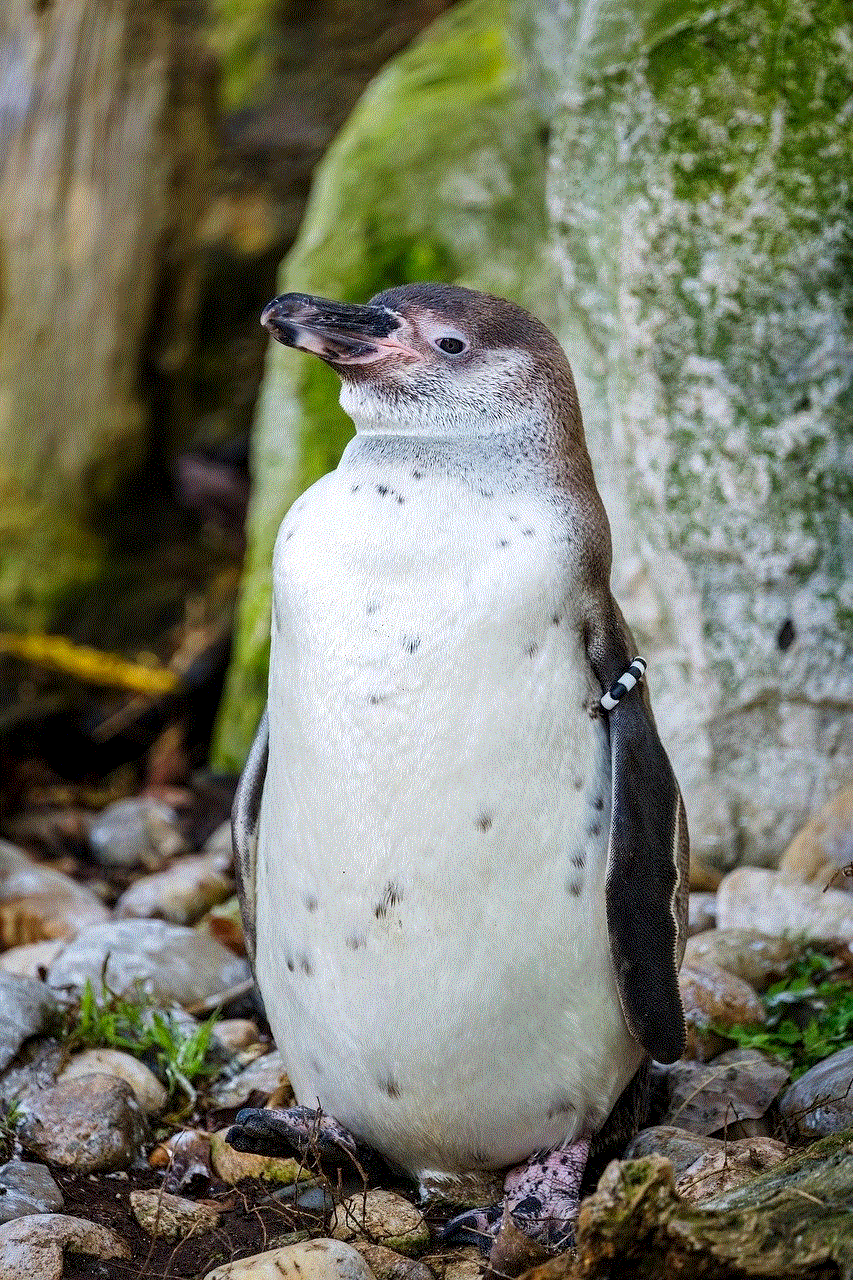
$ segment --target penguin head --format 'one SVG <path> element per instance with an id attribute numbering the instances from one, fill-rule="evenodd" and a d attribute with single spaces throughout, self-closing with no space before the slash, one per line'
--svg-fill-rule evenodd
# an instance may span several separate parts
<path id="1" fill-rule="evenodd" d="M 532 315 L 512 302 L 457 286 L 438 284 L 411 284 L 381 292 L 364 305 L 334 302 L 304 294 L 284 294 L 269 304 L 261 319 L 278 342 L 314 353 L 335 369 L 342 381 L 341 404 L 360 430 L 444 436 L 498 433 L 556 417 L 579 427 L 580 419 L 569 362 L 550 331 Z"/>

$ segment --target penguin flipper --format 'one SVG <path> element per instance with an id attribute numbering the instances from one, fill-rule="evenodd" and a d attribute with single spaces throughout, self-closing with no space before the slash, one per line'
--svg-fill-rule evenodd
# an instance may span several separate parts
<path id="1" fill-rule="evenodd" d="M 688 858 L 688 835 L 682 799 L 670 762 L 659 739 L 644 684 L 640 684 L 624 696 L 607 715 L 611 754 L 612 808 L 606 879 L 606 908 L 612 960 L 622 1009 L 630 1032 L 654 1059 L 667 1064 L 678 1060 L 685 1047 L 685 1021 L 678 981 L 678 969 L 684 945 Z M 613 601 L 609 602 L 607 625 L 588 627 L 587 650 L 592 668 L 605 691 L 627 670 L 635 654 L 632 636 Z"/>
<path id="2" fill-rule="evenodd" d="M 265 709 L 236 789 L 231 818 L 237 887 L 247 951 L 250 962 L 254 965 L 256 897 L 255 884 L 258 825 L 268 758 L 268 715 Z"/>

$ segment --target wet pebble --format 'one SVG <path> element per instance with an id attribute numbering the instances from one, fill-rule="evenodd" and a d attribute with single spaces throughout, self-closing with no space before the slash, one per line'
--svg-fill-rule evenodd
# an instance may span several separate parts
<path id="1" fill-rule="evenodd" d="M 60 1074 L 59 1080 L 69 1080 L 92 1074 L 110 1075 L 125 1081 L 131 1088 L 144 1114 L 149 1117 L 157 1115 L 164 1108 L 167 1098 L 166 1089 L 148 1067 L 138 1059 L 121 1051 L 107 1048 L 88 1049 L 71 1058 Z"/>
<path id="2" fill-rule="evenodd" d="M 130 868 L 145 867 L 152 870 L 161 868 L 169 858 L 187 852 L 187 844 L 178 826 L 177 812 L 170 806 L 146 797 L 132 797 L 109 805 L 88 823 L 88 840 L 91 851 L 96 860 L 105 866 Z"/>
<path id="3" fill-rule="evenodd" d="M 46 984 L 36 979 L 23 977 L 3 972 L 0 976 L 0 1071 L 6 1068 L 18 1052 L 26 1039 L 43 1031 L 50 1017 L 56 1013 L 58 1007 L 55 995 Z"/>
<path id="4" fill-rule="evenodd" d="M 374 1280 L 373 1274 L 358 1251 L 338 1240 L 316 1238 L 228 1263 L 209 1272 L 203 1280 Z"/>
<path id="5" fill-rule="evenodd" d="M 741 928 L 711 929 L 688 939 L 683 962 L 685 966 L 711 966 L 725 971 L 748 983 L 755 991 L 762 992 L 781 978 L 800 950 L 797 944 L 784 937 L 775 937 L 753 929 Z"/>
<path id="6" fill-rule="evenodd" d="M 28 1215 L 62 1212 L 64 1205 L 62 1192 L 47 1168 L 41 1164 L 16 1160 L 11 1160 L 0 1167 L 0 1186 L 3 1190 L 0 1196 L 0 1224 Z"/>
<path id="7" fill-rule="evenodd" d="M 848 942 L 853 941 L 853 894 L 832 888 L 823 891 L 820 886 L 800 883 L 783 877 L 778 873 L 752 867 L 744 867 L 732 872 L 723 880 L 718 893 L 718 921 L 721 929 L 741 928 L 759 930 L 772 936 L 802 937 L 812 940 L 826 940 L 840 938 Z"/>
<path id="8" fill-rule="evenodd" d="M 71 939 L 88 926 L 107 920 L 110 914 L 105 906 L 91 891 L 60 872 L 34 861 L 15 846 L 0 839 L 0 949 L 5 950 L 23 945 L 58 939 Z"/>
<path id="9" fill-rule="evenodd" d="M 796 1139 L 811 1140 L 853 1127 L 853 1044 L 836 1052 L 806 1072 L 780 1098 L 780 1110 L 789 1133 Z"/>
<path id="10" fill-rule="evenodd" d="M 196 1201 L 170 1194 L 159 1189 L 131 1190 L 129 1198 L 131 1209 L 139 1225 L 150 1235 L 170 1241 L 182 1239 L 191 1234 L 204 1234 L 215 1229 L 221 1216 L 221 1210 L 213 1203 Z"/>
<path id="11" fill-rule="evenodd" d="M 124 892 L 116 904 L 116 918 L 161 918 L 178 925 L 193 925 L 212 907 L 228 899 L 234 887 L 226 872 L 228 861 L 220 853 L 188 855 L 177 859 L 164 871 L 141 877 Z"/>
<path id="12" fill-rule="evenodd" d="M 84 1219 L 58 1214 L 35 1214 L 13 1220 L 0 1226 L 0 1280 L 61 1280 L 63 1272 L 63 1256 L 66 1248 L 75 1254 L 105 1260 L 116 1258 L 130 1259 L 130 1249 L 114 1231 Z"/>
<path id="13" fill-rule="evenodd" d="M 713 1134 L 728 1127 L 731 1137 L 731 1128 L 736 1122 L 756 1120 L 762 1118 L 787 1081 L 789 1072 L 785 1065 L 754 1050 L 732 1049 L 706 1063 L 681 1061 L 665 1070 L 669 1093 L 669 1107 L 661 1123 L 682 1127 L 699 1134 Z"/>
<path id="14" fill-rule="evenodd" d="M 79 992 L 87 979 L 100 991 L 102 973 L 111 990 L 122 993 L 132 990 L 138 981 L 144 991 L 167 1004 L 173 1001 L 188 1007 L 247 980 L 251 974 L 246 961 L 237 957 L 206 934 L 157 920 L 124 920 L 93 926 L 67 945 L 51 965 L 47 980 L 53 988 L 70 988 Z"/>
<path id="15" fill-rule="evenodd" d="M 264 1101 L 283 1085 L 287 1085 L 289 1093 L 289 1082 L 280 1053 L 274 1050 L 256 1059 L 242 1071 L 228 1079 L 217 1084 L 209 1091 L 210 1106 L 220 1109 L 238 1108 L 247 1103 L 252 1094 L 263 1095 Z"/>
<path id="16" fill-rule="evenodd" d="M 51 1163 L 80 1172 L 93 1173 L 127 1168 L 139 1153 L 146 1134 L 144 1117 L 129 1085 L 111 1075 L 87 1075 L 76 1079 L 63 1081 L 37 1094 L 30 1095 L 22 1104 L 23 1117 L 18 1127 L 18 1136 L 24 1150 Z"/>
<path id="17" fill-rule="evenodd" d="M 337 1239 L 352 1240 L 366 1240 L 371 1243 L 379 1243 L 399 1253 L 416 1256 L 428 1246 L 430 1239 L 429 1230 L 421 1214 L 407 1199 L 395 1193 L 379 1189 L 371 1189 L 365 1194 L 357 1194 L 342 1202 L 337 1211 L 337 1221 L 331 1234 Z"/>

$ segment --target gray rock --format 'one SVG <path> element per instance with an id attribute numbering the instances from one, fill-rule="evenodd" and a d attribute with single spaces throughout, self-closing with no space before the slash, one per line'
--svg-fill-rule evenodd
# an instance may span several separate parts
<path id="1" fill-rule="evenodd" d="M 705 892 L 691 891 L 688 898 L 688 937 L 714 928 L 717 922 L 717 907 L 716 892 Z"/>
<path id="2" fill-rule="evenodd" d="M 26 1039 L 43 1031 L 47 1020 L 57 1009 L 57 1002 L 54 994 L 46 984 L 36 979 L 0 972 L 0 1070 L 5 1069 L 16 1055 Z"/>
<path id="3" fill-rule="evenodd" d="M 792 1137 L 810 1140 L 853 1127 L 853 1045 L 838 1051 L 806 1072 L 780 1098 L 780 1110 Z"/>
<path id="4" fill-rule="evenodd" d="M 639 1131 L 628 1145 L 624 1153 L 624 1159 L 640 1159 L 652 1154 L 660 1154 L 670 1161 L 676 1176 L 685 1171 L 709 1151 L 724 1150 L 725 1144 L 722 1140 L 695 1133 L 687 1129 L 671 1125 L 658 1125 Z"/>
<path id="5" fill-rule="evenodd" d="M 789 1153 L 789 1149 L 782 1143 L 767 1136 L 751 1137 L 719 1144 L 721 1149 L 707 1151 L 676 1178 L 676 1189 L 682 1197 L 691 1203 L 698 1204 L 748 1183 L 765 1170 L 783 1161 Z"/>
<path id="6" fill-rule="evenodd" d="M 177 814 L 171 807 L 146 797 L 134 797 L 111 804 L 89 822 L 88 839 L 93 855 L 102 865 L 131 868 L 142 866 L 152 869 L 162 866 L 166 859 L 186 851 L 188 846 L 177 825 Z"/>
<path id="7" fill-rule="evenodd" d="M 71 1252 L 104 1260 L 112 1258 L 131 1258 L 130 1249 L 114 1231 L 86 1220 L 62 1214 L 33 1214 L 3 1224 L 0 1228 L 0 1280 L 61 1280 L 63 1269 L 63 1254 L 66 1247 Z"/>
<path id="8" fill-rule="evenodd" d="M 61 1212 L 64 1208 L 64 1200 L 60 1189 L 46 1167 L 40 1164 L 12 1159 L 0 1168 L 0 1224 L 28 1215 Z"/>
<path id="9" fill-rule="evenodd" d="M 37 1095 L 30 1095 L 22 1104 L 23 1118 L 18 1128 L 18 1137 L 25 1150 L 49 1162 L 81 1172 L 106 1172 L 127 1167 L 138 1154 L 147 1132 L 143 1114 L 129 1084 L 113 1076 L 92 1074 L 59 1083 Z"/>
<path id="10" fill-rule="evenodd" d="M 99 991 L 102 972 L 106 963 L 106 982 L 116 992 L 130 991 L 138 981 L 144 990 L 166 1004 L 174 1000 L 186 1007 L 247 980 L 250 974 L 247 962 L 226 949 L 205 933 L 155 920 L 146 921 L 124 920 L 93 926 L 66 946 L 50 967 L 48 981 L 51 987 L 81 990 L 87 977 Z"/>
<path id="11" fill-rule="evenodd" d="M 6 1106 L 13 1101 L 22 1102 L 27 1098 L 53 1085 L 64 1062 L 64 1050 L 56 1040 L 32 1040 L 24 1046 L 14 1064 L 0 1075 L 0 1104 Z"/>
<path id="12" fill-rule="evenodd" d="M 252 1061 L 250 1065 L 233 1077 L 214 1086 L 209 1093 L 209 1099 L 212 1106 L 221 1109 L 239 1107 L 245 1104 L 253 1092 L 260 1093 L 268 1097 L 282 1084 L 282 1078 L 287 1079 L 285 1068 L 280 1054 L 276 1049 Z"/>
<path id="13" fill-rule="evenodd" d="M 830 888 L 824 891 L 818 886 L 787 879 L 778 873 L 744 866 L 725 877 L 718 890 L 718 920 L 720 929 L 744 928 L 762 931 L 767 934 L 821 940 L 840 938 L 847 942 L 853 942 L 853 894 Z"/>
<path id="14" fill-rule="evenodd" d="M 735 1049 L 727 1051 L 709 1062 L 679 1062 L 667 1069 L 670 1093 L 670 1104 L 662 1124 L 683 1127 L 697 1134 L 708 1135 L 733 1126 L 736 1122 L 755 1120 L 764 1115 L 788 1079 L 788 1068 L 777 1060 L 752 1050 Z"/>

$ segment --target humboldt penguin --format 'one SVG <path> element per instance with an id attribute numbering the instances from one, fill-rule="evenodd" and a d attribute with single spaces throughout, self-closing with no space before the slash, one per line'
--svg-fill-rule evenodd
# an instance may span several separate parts
<path id="1" fill-rule="evenodd" d="M 233 822 L 244 921 L 260 991 L 300 1107 L 280 1111 L 248 1108 L 238 1115 L 229 1140 L 246 1151 L 304 1144 L 312 1127 L 329 1151 L 372 1149 L 431 1193 L 464 1204 L 471 1181 L 501 1173 L 503 1202 L 456 1218 L 454 1227 L 496 1234 L 502 1215 L 552 1249 L 569 1243 L 587 1156 L 618 1102 L 631 1115 L 648 1060 L 675 1061 L 684 1049 L 684 1020 L 677 978 L 684 943 L 688 845 L 682 798 L 652 717 L 641 658 L 610 590 L 611 544 L 608 522 L 594 479 L 570 365 L 554 336 L 534 316 L 508 301 L 452 285 L 414 284 L 387 290 L 361 306 L 291 292 L 272 301 L 261 319 L 278 342 L 318 356 L 341 376 L 341 404 L 357 428 L 338 465 L 292 504 L 275 542 L 268 706 L 238 788 Z"/>

